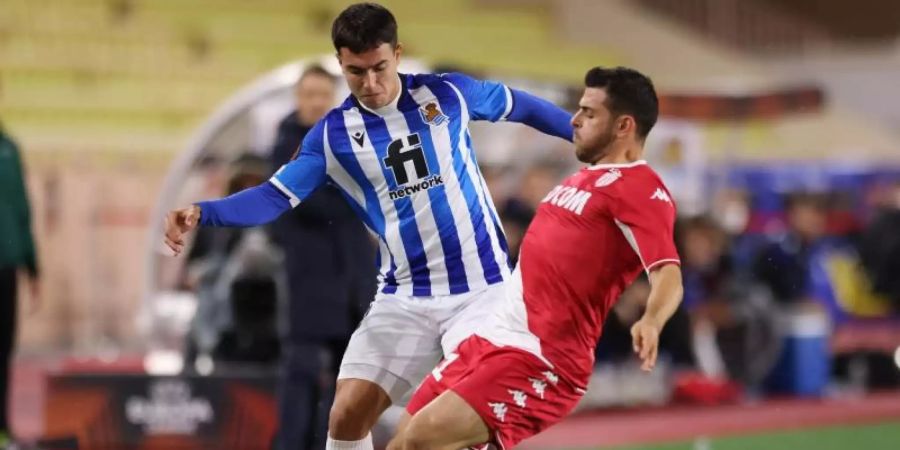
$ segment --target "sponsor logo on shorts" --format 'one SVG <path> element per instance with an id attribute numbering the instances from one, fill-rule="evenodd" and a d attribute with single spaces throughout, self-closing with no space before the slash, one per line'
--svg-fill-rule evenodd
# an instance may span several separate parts
<path id="1" fill-rule="evenodd" d="M 503 423 L 505 419 L 505 415 L 507 411 L 507 407 L 505 403 L 501 402 L 489 402 L 488 404 L 492 409 L 495 416 Z"/>
<path id="2" fill-rule="evenodd" d="M 548 381 L 552 384 L 555 385 L 558 383 L 559 379 L 558 375 L 550 371 L 545 371 L 541 373 L 546 379 Z"/>
<path id="3" fill-rule="evenodd" d="M 542 399 L 544 399 L 544 394 L 547 384 L 545 381 L 535 378 L 529 378 L 529 380 L 532 384 L 532 387 L 536 394 Z"/>
<path id="4" fill-rule="evenodd" d="M 526 403 L 527 397 L 525 393 L 521 391 L 517 390 L 507 390 L 512 395 L 514 403 L 521 408 L 526 408 Z"/>

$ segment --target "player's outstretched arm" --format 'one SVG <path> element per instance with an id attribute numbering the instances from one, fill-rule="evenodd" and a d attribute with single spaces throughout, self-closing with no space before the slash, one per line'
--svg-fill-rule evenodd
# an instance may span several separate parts
<path id="1" fill-rule="evenodd" d="M 546 134 L 558 137 L 571 142 L 573 138 L 573 129 L 571 123 L 572 114 L 546 100 L 524 91 L 510 88 L 499 82 L 478 80 L 459 73 L 449 73 L 441 76 L 459 89 L 467 104 L 472 120 L 511 121 L 525 124 Z"/>
<path id="2" fill-rule="evenodd" d="M 164 222 L 164 243 L 178 256 L 184 249 L 184 235 L 198 226 L 200 215 L 200 207 L 193 205 L 189 207 L 170 211 L 166 216 Z"/>
<path id="3" fill-rule="evenodd" d="M 270 180 L 259 185 L 218 200 L 200 202 L 187 208 L 172 211 L 166 216 L 165 227 L 165 243 L 178 255 L 184 248 L 184 235 L 198 226 L 218 226 L 247 227 L 261 225 L 273 221 L 283 213 L 296 206 L 312 192 L 325 182 L 326 173 L 324 157 L 317 142 L 306 139 L 303 145 L 310 144 L 291 161 L 280 169 Z M 321 125 L 312 131 L 321 130 Z"/>
<path id="4" fill-rule="evenodd" d="M 246 227 L 260 225 L 272 221 L 292 206 L 288 198 L 268 181 L 258 186 L 244 190 L 225 198 L 217 200 L 200 202 L 185 208 L 173 210 L 166 215 L 164 227 L 164 240 L 167 246 L 173 250 L 177 256 L 184 250 L 184 235 L 201 225 L 208 226 L 223 226 Z"/>
<path id="5" fill-rule="evenodd" d="M 549 101 L 520 90 L 510 89 L 513 105 L 507 120 L 524 124 L 544 133 L 564 139 L 570 142 L 573 140 L 573 129 L 571 124 L 572 114 L 555 105 Z"/>
<path id="6" fill-rule="evenodd" d="M 677 264 L 665 264 L 652 269 L 649 275 L 651 290 L 644 315 L 630 328 L 633 339 L 633 348 L 642 361 L 642 370 L 649 371 L 653 369 L 658 354 L 659 336 L 664 325 L 674 313 L 681 301 L 683 292 L 681 271 Z"/>

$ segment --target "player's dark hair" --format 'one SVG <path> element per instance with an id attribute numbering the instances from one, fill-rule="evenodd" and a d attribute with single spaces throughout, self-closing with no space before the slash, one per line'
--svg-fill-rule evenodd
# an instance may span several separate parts
<path id="1" fill-rule="evenodd" d="M 595 67 L 588 71 L 585 77 L 585 86 L 591 88 L 604 88 L 607 96 L 606 105 L 613 115 L 631 115 L 636 123 L 636 134 L 643 141 L 658 120 L 658 99 L 653 85 L 650 79 L 636 70 L 624 67 L 607 68 Z"/>
<path id="2" fill-rule="evenodd" d="M 358 54 L 371 50 L 385 43 L 390 44 L 392 48 L 396 46 L 398 41 L 397 32 L 397 23 L 392 13 L 383 6 L 373 3 L 357 3 L 346 8 L 334 21 L 332 27 L 332 40 L 336 51 L 340 52 L 340 49 L 346 47 L 353 53 Z"/>
<path id="3" fill-rule="evenodd" d="M 336 82 L 335 76 L 321 66 L 322 65 L 315 64 L 311 64 L 304 69 L 299 78 L 298 81 L 299 82 L 303 80 L 309 76 L 318 76 L 326 78 L 332 82 Z"/>

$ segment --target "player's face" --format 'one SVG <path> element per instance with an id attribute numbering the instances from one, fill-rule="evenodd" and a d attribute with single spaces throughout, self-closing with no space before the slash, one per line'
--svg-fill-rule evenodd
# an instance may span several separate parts
<path id="1" fill-rule="evenodd" d="M 334 81 L 322 75 L 314 74 L 309 74 L 300 80 L 297 84 L 295 90 L 295 96 L 300 122 L 306 125 L 312 125 L 325 115 L 334 103 L 336 87 Z"/>
<path id="2" fill-rule="evenodd" d="M 342 47 L 337 55 L 350 90 L 359 101 L 368 108 L 375 109 L 388 105 L 395 97 L 400 89 L 397 68 L 402 50 L 400 43 L 395 48 L 386 42 L 373 49 L 359 54 L 353 53 L 346 47 Z"/>
<path id="3" fill-rule="evenodd" d="M 587 88 L 579 102 L 579 110 L 573 117 L 571 122 L 574 129 L 573 141 L 577 158 L 581 161 L 587 163 L 594 163 L 605 155 L 615 138 L 614 128 L 617 117 L 613 116 L 609 109 L 605 106 L 606 94 L 604 90 L 599 88 Z"/>

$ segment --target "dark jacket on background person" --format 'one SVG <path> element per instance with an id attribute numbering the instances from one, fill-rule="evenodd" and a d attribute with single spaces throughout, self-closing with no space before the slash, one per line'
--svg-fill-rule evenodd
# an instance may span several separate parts
<path id="1" fill-rule="evenodd" d="M 274 222 L 271 229 L 276 242 L 284 248 L 289 294 L 289 338 L 294 339 L 328 339 L 349 337 L 374 296 L 376 275 L 374 247 L 363 224 L 336 187 L 327 184 L 316 191 L 295 208 L 287 212 Z M 274 171 L 289 162 L 310 128 L 297 123 L 296 113 L 292 112 L 280 122 L 276 141 L 270 159 Z"/>
<path id="2" fill-rule="evenodd" d="M 271 225 L 272 235 L 283 251 L 288 290 L 286 332 L 282 342 L 283 349 L 279 387 L 279 427 L 275 442 L 275 450 L 319 450 L 325 447 L 329 412 L 335 393 L 335 380 L 340 362 L 350 337 L 375 294 L 376 286 L 375 250 L 363 225 L 336 187 L 326 184 L 313 193 L 295 208 L 285 213 Z M 296 113 L 292 112 L 281 121 L 270 161 L 273 170 L 290 161 L 310 128 L 298 123 Z"/>
<path id="3" fill-rule="evenodd" d="M 31 224 L 28 197 L 24 185 L 24 174 L 19 152 L 15 143 L 0 128 L 0 268 L 12 268 L 23 267 L 33 276 L 37 276 L 37 262 L 34 242 L 31 230 Z"/>

